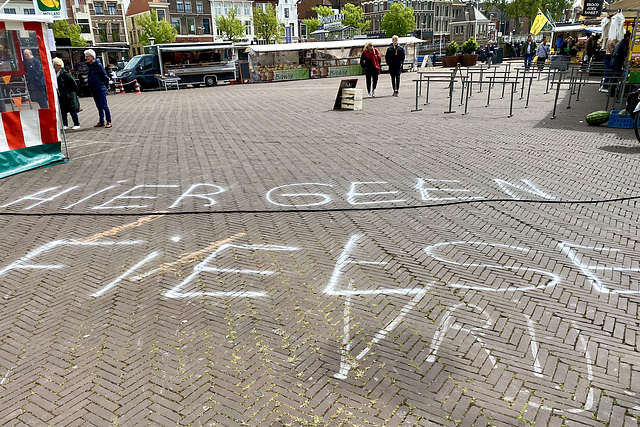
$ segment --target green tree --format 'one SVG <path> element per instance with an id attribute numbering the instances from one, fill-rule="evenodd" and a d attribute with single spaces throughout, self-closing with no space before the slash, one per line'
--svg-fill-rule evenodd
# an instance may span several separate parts
<path id="1" fill-rule="evenodd" d="M 371 22 L 370 20 L 364 21 L 364 9 L 360 6 L 356 6 L 350 3 L 346 3 L 344 7 L 341 11 L 344 15 L 344 19 L 342 22 L 344 26 L 350 25 L 361 30 L 361 32 L 365 32 L 370 28 Z"/>
<path id="2" fill-rule="evenodd" d="M 387 37 L 391 37 L 392 35 L 396 35 L 400 37 L 405 36 L 415 29 L 415 20 L 413 8 L 404 6 L 398 3 L 393 3 L 384 15 L 381 23 L 381 27 Z"/>
<path id="3" fill-rule="evenodd" d="M 69 25 L 67 20 L 58 20 L 53 22 L 50 26 L 53 32 L 55 38 L 69 38 L 71 41 L 71 46 L 78 47 L 82 47 L 87 45 L 87 41 L 81 37 L 81 27 L 78 25 Z"/>
<path id="4" fill-rule="evenodd" d="M 279 43 L 281 38 L 284 37 L 285 32 L 283 23 L 278 20 L 275 8 L 269 3 L 264 10 L 260 7 L 254 8 L 254 23 L 257 37 L 263 39 L 267 40 L 268 43 Z"/>
<path id="5" fill-rule="evenodd" d="M 505 12 L 507 16 L 515 20 L 515 29 L 516 33 L 520 33 L 520 18 L 526 17 L 529 18 L 531 25 L 537 13 L 537 11 L 540 6 L 540 0 L 514 0 L 511 2 L 506 4 L 505 8 Z"/>
<path id="6" fill-rule="evenodd" d="M 231 40 L 235 42 L 239 39 L 245 35 L 245 29 L 244 25 L 241 20 L 237 18 L 237 7 L 232 7 L 226 16 L 222 15 L 216 17 L 215 19 L 217 27 L 224 35 L 225 40 Z"/>
<path id="7" fill-rule="evenodd" d="M 321 6 L 315 6 L 311 9 L 316 12 L 318 18 L 309 18 L 302 21 L 306 25 L 307 31 L 307 35 L 308 35 L 317 30 L 320 25 L 320 18 L 330 16 L 334 14 L 333 10 L 330 6 L 325 6 L 319 5 Z"/>
<path id="8" fill-rule="evenodd" d="M 149 37 L 155 38 L 155 43 L 160 44 L 173 42 L 175 39 L 178 31 L 170 24 L 164 20 L 158 21 L 156 10 L 151 10 L 151 12 L 135 18 L 135 23 L 141 28 L 140 39 L 140 43 L 144 45 L 149 45 Z"/>

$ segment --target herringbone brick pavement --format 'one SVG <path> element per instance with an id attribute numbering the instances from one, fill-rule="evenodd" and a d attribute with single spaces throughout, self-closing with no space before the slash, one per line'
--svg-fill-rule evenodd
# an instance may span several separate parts
<path id="1" fill-rule="evenodd" d="M 530 106 L 516 98 L 513 118 L 507 118 L 510 105 L 497 94 L 488 108 L 484 94 L 474 93 L 468 114 L 442 114 L 449 107 L 444 83 L 433 84 L 430 104 L 414 113 L 412 74 L 404 74 L 400 98 L 392 97 L 387 75 L 382 76 L 376 99 L 365 99 L 363 111 L 331 111 L 339 80 L 332 79 L 109 96 L 115 127 L 68 133 L 71 162 L 3 179 L 0 189 L 0 403 L 0 425 L 235 426 L 563 425 L 638 426 L 640 404 L 638 215 L 636 200 L 585 202 L 638 195 L 639 147 L 632 130 L 588 127 L 582 122 L 586 113 L 604 106 L 604 96 L 588 86 L 569 110 L 564 92 L 556 119 L 550 119 L 553 94 L 544 94 L 546 81 L 534 81 Z M 84 98 L 81 123 L 92 123 L 95 111 Z"/>

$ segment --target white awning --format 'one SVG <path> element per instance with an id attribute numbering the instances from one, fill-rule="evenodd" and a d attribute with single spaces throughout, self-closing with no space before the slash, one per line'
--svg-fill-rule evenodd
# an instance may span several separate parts
<path id="1" fill-rule="evenodd" d="M 40 22 L 53 23 L 53 17 L 48 15 L 36 15 L 14 14 L 8 14 L 0 13 L 0 21 L 21 22 Z"/>
<path id="2" fill-rule="evenodd" d="M 338 41 L 318 42 L 293 43 L 283 44 L 257 45 L 247 46 L 255 52 L 266 52 L 287 51 L 302 50 L 346 48 L 355 47 L 363 47 L 368 41 L 372 42 L 374 46 L 389 46 L 392 42 L 392 38 L 385 38 L 381 39 L 358 39 Z M 424 43 L 424 40 L 414 37 L 399 37 L 398 44 L 411 44 Z"/>
<path id="3" fill-rule="evenodd" d="M 583 31 L 589 27 L 587 27 L 581 24 L 573 24 L 575 25 L 561 26 L 557 26 L 551 31 L 555 33 L 562 32 L 564 32 Z"/>

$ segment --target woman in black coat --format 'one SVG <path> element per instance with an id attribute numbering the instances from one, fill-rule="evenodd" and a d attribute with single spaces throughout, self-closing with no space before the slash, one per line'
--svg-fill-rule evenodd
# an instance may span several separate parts
<path id="1" fill-rule="evenodd" d="M 77 85 L 74 78 L 68 70 L 64 68 L 64 62 L 59 58 L 54 58 L 53 61 L 54 70 L 56 71 L 58 86 L 59 101 L 60 105 L 63 124 L 65 131 L 68 127 L 67 113 L 71 114 L 74 126 L 71 128 L 75 130 L 80 128 L 80 126 L 77 111 L 79 108 L 79 103 L 76 91 L 77 91 Z"/>

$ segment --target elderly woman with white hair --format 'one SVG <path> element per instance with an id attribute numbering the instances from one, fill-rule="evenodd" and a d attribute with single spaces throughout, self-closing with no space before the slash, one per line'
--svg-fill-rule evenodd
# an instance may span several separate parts
<path id="1" fill-rule="evenodd" d="M 77 112 L 79 108 L 79 103 L 77 95 L 77 85 L 75 80 L 69 71 L 64 68 L 63 60 L 59 58 L 53 58 L 53 66 L 56 73 L 58 86 L 58 93 L 63 125 L 65 130 L 68 128 L 68 121 L 67 114 L 70 114 L 73 121 L 73 125 L 72 129 L 76 130 L 80 128 L 80 125 Z"/>
<path id="2" fill-rule="evenodd" d="M 84 53 L 87 64 L 87 81 L 99 114 L 99 122 L 93 127 L 99 127 L 112 128 L 111 116 L 106 97 L 109 83 L 109 78 L 102 64 L 96 58 L 96 52 L 92 49 L 86 49 Z"/>

